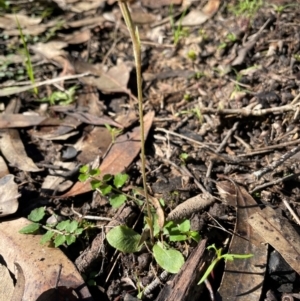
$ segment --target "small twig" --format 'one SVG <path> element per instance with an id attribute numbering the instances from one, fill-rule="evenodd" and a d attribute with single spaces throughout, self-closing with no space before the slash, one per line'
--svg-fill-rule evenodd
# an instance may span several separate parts
<path id="1" fill-rule="evenodd" d="M 271 164 L 260 170 L 253 173 L 253 175 L 255 178 L 259 179 L 264 175 L 269 172 L 273 170 L 284 163 L 285 161 L 300 151 L 300 145 L 296 147 L 295 147 L 291 150 L 283 155 L 280 159 L 275 161 Z"/>
<path id="2" fill-rule="evenodd" d="M 201 108 L 200 110 L 202 114 L 213 114 L 226 115 L 230 115 L 251 116 L 261 116 L 269 114 L 281 114 L 285 112 L 295 111 L 297 110 L 297 106 L 296 105 L 292 105 L 288 104 L 290 105 L 286 105 L 279 107 L 275 107 L 264 109 L 255 109 L 253 110 L 248 108 L 232 109 L 223 109 L 205 108 Z"/>
<path id="3" fill-rule="evenodd" d="M 206 287 L 209 292 L 210 297 L 211 301 L 215 301 L 214 293 L 211 285 L 208 279 L 207 279 L 203 281 L 205 282 L 204 283 Z"/>
<path id="4" fill-rule="evenodd" d="M 220 144 L 214 143 L 204 143 L 193 139 L 177 133 L 172 131 L 167 130 L 163 128 L 155 128 L 155 131 L 160 131 L 171 135 L 176 136 L 183 139 L 194 143 L 202 147 L 204 147 L 210 149 L 208 146 L 209 145 L 213 146 L 217 146 Z"/>
<path id="5" fill-rule="evenodd" d="M 161 283 L 162 282 L 166 281 L 169 275 L 169 273 L 165 271 L 163 271 L 160 275 L 160 276 L 155 278 L 145 289 L 144 292 L 143 292 L 146 297 L 150 295 Z"/>
<path id="6" fill-rule="evenodd" d="M 282 201 L 283 203 L 291 214 L 297 223 L 299 226 L 300 224 L 300 220 L 296 213 L 294 211 L 290 206 L 286 199 L 284 198 L 282 198 Z"/>
<path id="7" fill-rule="evenodd" d="M 278 184 L 296 177 L 300 175 L 300 173 L 296 173 L 298 174 L 293 174 L 277 179 L 273 181 L 268 182 L 261 185 L 256 186 L 256 187 L 248 192 L 251 194 L 257 191 L 265 188 L 271 186 Z"/>
<path id="8" fill-rule="evenodd" d="M 220 153 L 222 151 L 226 144 L 228 140 L 232 135 L 233 133 L 237 128 L 239 124 L 239 122 L 235 122 L 233 126 L 227 133 L 225 137 L 222 142 L 216 150 L 216 153 Z M 206 178 L 210 178 L 211 173 L 213 165 L 213 161 L 211 159 L 210 161 L 207 170 L 206 174 Z"/>
<path id="9" fill-rule="evenodd" d="M 237 155 L 237 157 L 245 157 L 252 156 L 260 154 L 271 151 L 271 150 L 285 147 L 293 145 L 300 143 L 300 139 L 297 139 L 297 140 L 286 142 L 281 144 L 273 145 L 254 150 L 253 152 L 244 154 Z"/>
<path id="10" fill-rule="evenodd" d="M 75 211 L 73 204 L 72 203 L 71 209 L 74 214 L 76 214 L 79 218 L 83 218 L 88 220 L 92 220 L 107 221 L 112 221 L 112 219 L 110 218 L 98 216 L 84 215 L 80 214 L 79 212 Z"/>

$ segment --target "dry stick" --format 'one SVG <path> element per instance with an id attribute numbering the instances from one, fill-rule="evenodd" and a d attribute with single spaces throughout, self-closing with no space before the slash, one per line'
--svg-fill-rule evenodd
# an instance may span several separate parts
<path id="1" fill-rule="evenodd" d="M 142 88 L 141 65 L 141 50 L 139 36 L 138 32 L 138 28 L 134 26 L 129 9 L 127 3 L 121 0 L 119 3 L 120 8 L 127 27 L 132 41 L 135 61 L 137 78 L 137 86 L 139 109 L 140 126 L 141 130 L 140 132 L 141 138 L 141 159 L 142 167 L 141 165 L 143 183 L 145 195 L 146 204 L 148 215 L 149 226 L 151 234 L 151 238 L 153 239 L 153 224 L 151 211 L 148 196 L 147 186 L 145 164 L 146 166 L 145 151 L 145 141 L 144 132 L 143 109 L 143 103 Z"/>
<path id="2" fill-rule="evenodd" d="M 296 177 L 300 175 L 300 173 L 296 173 L 298 174 L 293 174 L 277 179 L 273 181 L 268 182 L 261 185 L 256 186 L 256 187 L 248 192 L 251 194 L 255 192 L 264 188 L 278 184 Z"/>
<path id="3" fill-rule="evenodd" d="M 214 152 L 214 150 L 210 149 L 208 146 L 208 145 L 215 146 L 219 145 L 216 143 L 204 143 L 193 139 L 177 133 L 172 131 L 167 130 L 163 128 L 155 128 L 155 131 L 160 131 L 180 138 L 194 143 L 200 145 L 198 146 L 204 147 L 208 149 L 209 149 Z"/>
<path id="4" fill-rule="evenodd" d="M 239 124 L 239 122 L 235 122 L 233 126 L 227 133 L 221 144 L 219 146 L 216 151 L 216 153 L 220 153 L 222 151 L 226 144 L 228 140 L 231 136 L 233 133 L 237 128 Z M 209 165 L 207 169 L 206 178 L 210 178 L 211 173 L 213 165 L 213 162 L 214 161 L 210 160 Z"/>
<path id="5" fill-rule="evenodd" d="M 284 197 L 282 200 L 284 204 L 291 214 L 297 223 L 299 226 L 300 224 L 300 220 L 299 218 L 290 206 L 286 199 Z"/>
<path id="6" fill-rule="evenodd" d="M 147 286 L 146 287 L 143 293 L 146 297 L 150 295 L 161 283 L 162 282 L 166 281 L 169 275 L 169 273 L 165 271 L 164 271 L 159 275 L 161 276 L 157 277 Z"/>
<path id="7" fill-rule="evenodd" d="M 244 116 L 262 116 L 268 114 L 280 114 L 284 112 L 294 111 L 298 110 L 296 105 L 283 105 L 285 106 L 262 109 L 258 109 L 252 110 L 247 108 L 235 109 L 222 109 L 206 108 L 202 108 L 200 109 L 202 114 L 216 114 L 223 115 L 227 114 L 232 115 L 232 114 Z"/>
<path id="8" fill-rule="evenodd" d="M 5 96 L 7 96 L 19 93 L 24 92 L 33 88 L 39 87 L 45 85 L 53 84 L 59 82 L 63 80 L 67 80 L 76 79 L 89 75 L 90 75 L 90 72 L 85 72 L 85 73 L 74 75 L 60 77 L 47 80 L 37 83 L 21 87 L 18 88 L 14 87 L 4 88 L 1 90 L 0 91 L 0 97 Z"/>
<path id="9" fill-rule="evenodd" d="M 282 156 L 281 156 L 279 160 L 274 161 L 273 163 L 266 167 L 253 173 L 253 176 L 258 179 L 260 178 L 267 173 L 273 170 L 284 163 L 285 161 L 300 151 L 300 145 L 299 145 L 288 152 Z"/>
<path id="10" fill-rule="evenodd" d="M 236 156 L 238 157 L 245 157 L 252 156 L 260 154 L 267 152 L 268 152 L 274 149 L 281 148 L 288 146 L 289 146 L 300 143 L 300 139 L 298 139 L 293 141 L 282 143 L 283 144 L 273 145 L 269 146 L 258 149 L 250 153 L 242 154 Z"/>

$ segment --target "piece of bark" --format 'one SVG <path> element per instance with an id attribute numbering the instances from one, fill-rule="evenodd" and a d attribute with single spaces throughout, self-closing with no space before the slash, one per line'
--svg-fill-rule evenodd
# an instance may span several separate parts
<path id="1" fill-rule="evenodd" d="M 204 253 L 206 244 L 206 240 L 204 238 L 198 245 L 187 260 L 183 266 L 178 274 L 170 281 L 165 285 L 163 289 L 160 293 L 156 300 L 157 301 L 172 301 L 176 300 L 185 301 L 198 301 L 202 291 L 203 285 L 197 285 L 202 275 L 206 269 L 212 258 L 213 253 Z"/>
<path id="2" fill-rule="evenodd" d="M 221 297 L 223 301 L 229 300 L 250 301 L 254 301 L 259 300 L 262 292 L 262 285 L 264 281 L 264 276 L 266 269 L 268 254 L 266 245 L 262 244 L 260 236 L 248 225 L 247 220 L 251 214 L 261 211 L 255 200 L 248 193 L 243 187 L 228 181 L 222 181 L 217 183 L 217 188 L 221 197 L 227 204 L 237 207 L 237 212 L 236 223 L 233 236 L 229 247 L 228 254 L 253 254 L 253 257 L 245 259 L 236 259 L 232 261 L 226 260 L 225 269 L 218 293 Z"/>

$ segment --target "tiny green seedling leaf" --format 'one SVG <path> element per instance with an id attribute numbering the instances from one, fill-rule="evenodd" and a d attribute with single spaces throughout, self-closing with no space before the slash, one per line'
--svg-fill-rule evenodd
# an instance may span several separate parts
<path id="1" fill-rule="evenodd" d="M 67 245 L 70 245 L 76 241 L 76 236 L 71 234 L 72 235 L 66 235 L 65 237 Z"/>
<path id="2" fill-rule="evenodd" d="M 67 232 L 72 233 L 78 228 L 78 222 L 74 220 L 72 221 L 68 224 L 67 225 L 65 229 Z"/>
<path id="3" fill-rule="evenodd" d="M 80 173 L 84 173 L 82 174 L 88 173 L 89 169 L 89 166 L 88 165 L 84 165 L 79 169 Z"/>
<path id="4" fill-rule="evenodd" d="M 163 247 L 162 243 L 159 242 L 153 246 L 153 255 L 158 264 L 165 270 L 170 273 L 177 274 L 184 263 L 184 258 L 182 254 L 178 251 L 174 249 L 167 249 Z"/>
<path id="5" fill-rule="evenodd" d="M 127 174 L 123 174 L 119 173 L 120 174 L 116 174 L 114 177 L 114 183 L 115 187 L 120 188 L 124 187 L 123 186 L 126 182 L 128 178 L 128 175 Z"/>
<path id="6" fill-rule="evenodd" d="M 90 175 L 88 174 L 80 174 L 78 177 L 78 178 L 80 182 L 84 182 L 88 180 L 90 177 Z"/>
<path id="7" fill-rule="evenodd" d="M 122 252 L 127 253 L 131 253 L 135 252 L 139 250 L 139 244 L 141 237 L 141 235 L 126 226 L 117 226 L 109 231 L 106 236 L 106 238 L 109 244 L 116 249 Z"/>
<path id="8" fill-rule="evenodd" d="M 189 220 L 184 220 L 182 223 L 177 226 L 179 231 L 183 233 L 187 232 L 191 229 L 190 228 L 191 225 Z"/>
<path id="9" fill-rule="evenodd" d="M 100 174 L 100 169 L 91 169 L 90 172 L 90 176 L 95 177 L 99 176 Z"/>
<path id="10" fill-rule="evenodd" d="M 45 208 L 43 207 L 39 207 L 41 208 L 37 208 L 31 211 L 32 212 L 28 215 L 28 219 L 34 222 L 38 222 L 38 221 L 42 220 L 45 215 Z"/>
<path id="11" fill-rule="evenodd" d="M 64 244 L 66 240 L 66 236 L 61 234 L 59 234 L 55 237 L 54 241 L 55 247 L 59 247 L 60 245 Z"/>
<path id="12" fill-rule="evenodd" d="M 48 231 L 41 237 L 40 242 L 42 244 L 44 244 L 50 241 L 54 235 L 55 233 L 52 231 Z"/>
<path id="13" fill-rule="evenodd" d="M 70 224 L 70 220 L 66 220 L 64 221 L 63 221 L 59 223 L 56 225 L 56 229 L 60 230 L 61 231 L 66 230 L 66 227 Z"/>
<path id="14" fill-rule="evenodd" d="M 109 201 L 111 206 L 114 208 L 118 208 L 119 207 L 125 203 L 127 199 L 125 195 L 119 194 L 120 195 L 115 195 L 111 197 L 110 197 Z"/>
<path id="15" fill-rule="evenodd" d="M 112 186 L 111 185 L 103 184 L 97 189 L 101 192 L 101 194 L 105 196 L 105 195 L 109 194 L 112 190 Z"/>
<path id="16" fill-rule="evenodd" d="M 37 231 L 40 227 L 41 226 L 37 223 L 33 223 L 24 227 L 20 230 L 19 229 L 19 233 L 24 234 L 32 234 Z"/>

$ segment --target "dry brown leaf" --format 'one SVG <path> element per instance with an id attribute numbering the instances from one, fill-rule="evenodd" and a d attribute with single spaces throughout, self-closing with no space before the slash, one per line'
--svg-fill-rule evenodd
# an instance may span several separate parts
<path id="1" fill-rule="evenodd" d="M 13 293 L 11 300 L 14 301 L 22 301 L 23 299 L 24 292 L 25 288 L 25 278 L 23 270 L 19 263 L 15 262 L 14 262 L 17 272 L 17 280 Z"/>
<path id="2" fill-rule="evenodd" d="M 39 54 L 48 60 L 51 60 L 58 56 L 62 56 L 66 55 L 66 52 L 63 50 L 61 50 L 69 45 L 66 42 L 62 41 L 49 41 L 51 42 L 43 43 L 36 43 L 35 45 L 31 46 L 31 49 L 35 52 Z"/>
<path id="3" fill-rule="evenodd" d="M 124 171 L 135 158 L 138 154 L 140 150 L 140 127 L 136 127 L 130 133 L 126 133 L 118 137 L 105 158 L 103 162 L 99 167 L 102 175 L 109 174 L 116 174 Z M 65 198 L 76 195 L 91 191 L 91 187 L 90 182 L 77 182 L 70 191 L 59 197 L 61 198 Z M 144 121 L 145 137 L 147 137 L 149 131 L 152 125 L 153 120 L 154 116 L 154 111 L 147 113 L 144 117 Z"/>
<path id="4" fill-rule="evenodd" d="M 101 4 L 102 4 L 107 0 L 92 0 L 88 1 L 87 0 L 83 1 L 76 1 L 78 2 L 74 4 L 70 6 L 70 7 L 73 12 L 80 13 L 94 9 L 95 9 L 99 8 Z"/>
<path id="5" fill-rule="evenodd" d="M 64 37 L 64 41 L 70 44 L 78 44 L 85 43 L 91 39 L 91 33 L 89 29 L 86 30 L 75 32 L 70 35 Z"/>
<path id="6" fill-rule="evenodd" d="M 54 299 L 40 299 L 42 295 L 56 288 L 57 281 L 59 281 L 59 286 L 55 292 L 68 293 L 70 289 L 75 290 L 82 300 L 92 300 L 89 292 L 82 278 L 71 261 L 62 253 L 60 249 L 46 247 L 40 244 L 40 236 L 19 234 L 19 230 L 30 223 L 30 222 L 23 218 L 10 221 L 5 221 L 0 224 L 0 253 L 6 263 L 9 270 L 13 275 L 15 270 L 14 265 L 16 259 L 23 271 L 25 279 L 25 286 L 23 300 L 56 300 Z M 67 295 L 61 300 L 65 300 L 71 296 Z M 59 273 L 61 267 L 61 273 Z"/>
<path id="7" fill-rule="evenodd" d="M 2 156 L 0 156 L 0 178 L 1 178 L 9 174 L 9 171 L 7 166 Z"/>
<path id="8" fill-rule="evenodd" d="M 10 301 L 14 291 L 14 282 L 6 266 L 1 263 L 0 264 L 0 277 L 1 281 L 0 290 L 0 300 L 5 300 Z"/>
<path id="9" fill-rule="evenodd" d="M 18 186 L 14 181 L 14 176 L 10 174 L 5 176 L 0 179 L 0 217 L 3 217 L 12 214 L 16 212 L 18 208 L 18 202 L 17 198 L 20 196 L 18 192 Z"/>
<path id="10" fill-rule="evenodd" d="M 81 121 L 77 119 L 70 116 L 66 116 L 60 126 L 51 127 L 47 126 L 48 127 L 43 127 L 38 131 L 32 129 L 27 132 L 34 137 L 36 137 L 47 140 L 56 140 L 60 139 L 64 140 L 72 136 L 77 134 L 78 132 L 74 131 L 81 123 Z"/>
<path id="11" fill-rule="evenodd" d="M 232 254 L 253 254 L 253 257 L 246 259 L 230 261 L 226 261 L 225 270 L 220 287 L 218 291 L 223 301 L 232 301 L 236 300 L 241 301 L 255 301 L 260 300 L 267 262 L 267 246 L 262 244 L 259 236 L 248 225 L 247 220 L 250 215 L 260 210 L 256 202 L 247 192 L 243 187 L 236 185 L 228 181 L 217 182 L 217 187 L 221 197 L 225 202 L 232 205 L 236 202 L 237 210 L 237 215 L 234 233 L 237 233 L 232 238 L 228 252 Z"/>
<path id="12" fill-rule="evenodd" d="M 63 123 L 66 127 L 67 121 L 63 120 L 63 121 L 57 118 L 49 118 L 37 115 L 12 114 L 8 114 L 6 113 L 0 115 L 0 128 L 22 128 L 32 126 L 41 125 L 39 126 L 59 125 Z M 74 123 L 70 123 L 70 127 L 74 128 Z"/>
<path id="13" fill-rule="evenodd" d="M 0 148 L 3 155 L 6 159 L 12 166 L 16 167 L 21 170 L 24 171 L 36 172 L 41 171 L 35 164 L 32 159 L 27 156 L 24 146 L 20 138 L 18 131 L 13 129 L 9 129 L 1 134 L 0 143 Z"/>
<path id="14" fill-rule="evenodd" d="M 288 264 L 300 275 L 300 268 L 299 264 L 300 258 L 300 237 L 299 235 L 287 219 L 281 216 L 279 216 L 275 210 L 267 206 L 265 209 L 252 215 L 248 220 L 249 223 L 258 234 L 259 234 L 263 241 L 269 244 L 278 251 Z"/>
<path id="15" fill-rule="evenodd" d="M 98 66 L 90 64 L 85 62 L 79 61 L 75 61 L 73 64 L 76 73 L 89 72 L 94 76 L 88 76 L 80 79 L 84 84 L 96 87 L 104 93 L 119 92 L 123 92 L 127 89 L 127 85 L 131 68 L 124 63 L 119 64 L 111 68 L 106 72 L 102 71 Z"/>
<path id="16" fill-rule="evenodd" d="M 69 21 L 67 25 L 70 27 L 77 28 L 79 27 L 90 26 L 96 27 L 103 24 L 106 21 L 104 17 L 100 15 L 101 16 L 91 17 L 90 17 L 80 20 L 70 22 Z"/>
<path id="17" fill-rule="evenodd" d="M 19 14 L 5 14 L 4 17 L 10 21 L 10 28 L 18 28 L 18 25 L 17 20 L 18 20 L 22 29 L 22 30 L 27 27 L 40 24 L 42 20 L 42 18 L 35 18 L 29 17 L 25 15 Z M 1 24 L 0 22 L 0 26 L 1 28 Z M 3 27 L 6 28 L 7 30 L 7 27 Z M 20 32 L 19 33 L 20 35 Z"/>
<path id="18" fill-rule="evenodd" d="M 50 195 L 54 193 L 52 192 L 57 192 L 62 193 L 66 191 L 72 186 L 73 182 L 71 180 L 65 179 L 67 178 L 62 175 L 67 171 L 71 171 L 75 169 L 76 167 L 76 163 L 74 162 L 67 162 L 55 161 L 52 163 L 56 166 L 60 166 L 63 170 L 57 170 L 53 171 L 50 169 L 49 171 L 50 175 L 47 175 L 45 178 L 41 188 L 44 193 Z"/>
<path id="19" fill-rule="evenodd" d="M 107 150 L 110 144 L 111 144 L 112 138 L 108 130 L 108 129 L 101 127 L 94 127 L 94 129 L 87 134 L 86 137 L 84 137 L 80 147 L 80 153 L 77 157 L 77 158 L 82 164 L 86 164 L 91 162 L 95 160 L 97 156 L 100 156 L 104 154 Z M 98 138 L 101 137 L 101 139 Z"/>
<path id="20" fill-rule="evenodd" d="M 220 4 L 221 0 L 211 0 L 203 7 L 202 11 L 198 10 L 192 10 L 180 21 L 182 26 L 191 26 L 200 25 L 204 23 L 209 19 L 218 11 Z"/>
<path id="21" fill-rule="evenodd" d="M 160 8 L 164 6 L 169 6 L 173 4 L 174 5 L 180 5 L 182 2 L 182 0 L 159 0 L 161 1 L 153 0 L 142 0 L 142 5 L 151 8 Z M 109 1 L 112 2 L 114 1 Z"/>

